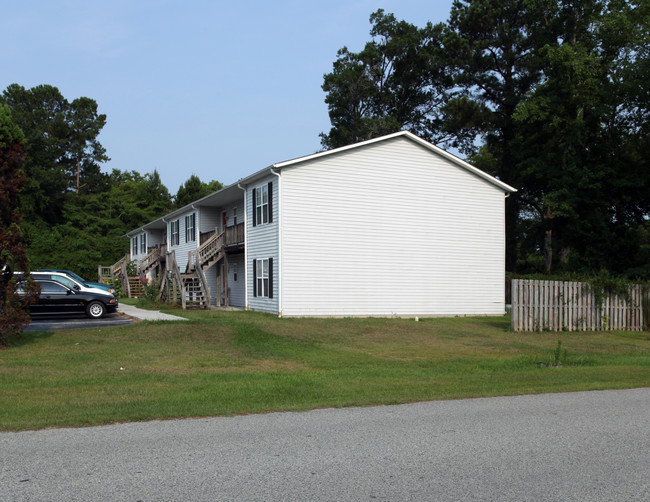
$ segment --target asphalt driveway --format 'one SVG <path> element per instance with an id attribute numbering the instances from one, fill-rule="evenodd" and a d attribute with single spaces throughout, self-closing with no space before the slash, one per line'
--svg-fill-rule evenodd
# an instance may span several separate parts
<path id="1" fill-rule="evenodd" d="M 10 501 L 44 500 L 113 501 L 315 500 L 348 501 L 379 500 L 402 501 L 650 501 L 650 388 L 640 389 L 430 402 L 384 407 L 315 410 L 310 412 L 120 424 L 100 427 L 0 434 L 0 499 Z"/>
<path id="2" fill-rule="evenodd" d="M 45 331 L 69 329 L 75 329 L 97 327 L 105 327 L 129 324 L 134 320 L 123 316 L 118 313 L 105 315 L 102 319 L 90 319 L 86 316 L 82 314 L 75 316 L 65 317 L 61 316 L 39 317 L 32 318 L 29 325 L 24 331 L 28 332 L 33 331 Z"/>
<path id="3" fill-rule="evenodd" d="M 73 316 L 64 316 L 35 317 L 31 319 L 30 324 L 24 331 L 43 331 L 86 328 L 117 326 L 131 323 L 134 320 L 166 321 L 186 321 L 187 319 L 179 316 L 162 313 L 158 311 L 147 310 L 121 303 L 118 308 L 118 313 L 105 315 L 102 319 L 89 319 L 86 315 L 80 314 Z"/>

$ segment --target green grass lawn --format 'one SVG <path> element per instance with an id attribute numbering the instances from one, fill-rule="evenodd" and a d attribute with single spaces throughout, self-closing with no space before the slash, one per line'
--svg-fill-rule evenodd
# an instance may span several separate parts
<path id="1" fill-rule="evenodd" d="M 272 411 L 402 403 L 425 400 L 650 386 L 650 333 L 617 332 L 551 333 L 516 333 L 509 331 L 509 319 L 498 317 L 427 319 L 419 321 L 396 319 L 290 319 L 250 312 L 184 311 L 182 315 L 192 317 L 188 323 L 143 322 L 112 328 L 26 333 L 18 343 L 0 353 L 0 430 L 38 429 L 48 427 L 92 425 L 123 421 L 257 413 Z M 562 339 L 561 367 L 553 367 L 558 339 Z"/>

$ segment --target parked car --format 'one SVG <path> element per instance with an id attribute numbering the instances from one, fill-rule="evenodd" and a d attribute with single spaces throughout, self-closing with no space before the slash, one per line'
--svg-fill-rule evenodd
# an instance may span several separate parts
<path id="1" fill-rule="evenodd" d="M 112 313 L 116 311 L 118 306 L 118 301 L 115 296 L 107 292 L 96 292 L 82 291 L 72 288 L 53 280 L 35 278 L 36 282 L 40 285 L 41 291 L 37 301 L 29 305 L 31 316 L 85 314 L 92 319 L 99 319 L 107 313 Z M 19 283 L 17 290 L 21 295 L 23 283 Z"/>
<path id="2" fill-rule="evenodd" d="M 77 274 L 69 270 L 61 269 L 38 269 L 37 272 L 55 272 L 64 274 L 77 281 L 82 284 L 92 287 L 104 289 L 115 295 L 116 291 L 114 287 L 106 284 L 87 281 Z"/>
<path id="3" fill-rule="evenodd" d="M 52 280 L 60 283 L 71 289 L 74 289 L 78 291 L 91 292 L 105 294 L 110 294 L 113 296 L 117 296 L 113 293 L 109 293 L 105 288 L 96 287 L 83 281 L 80 281 L 72 277 L 65 273 L 60 272 L 42 271 L 31 272 L 31 275 L 35 280 L 44 279 Z"/>

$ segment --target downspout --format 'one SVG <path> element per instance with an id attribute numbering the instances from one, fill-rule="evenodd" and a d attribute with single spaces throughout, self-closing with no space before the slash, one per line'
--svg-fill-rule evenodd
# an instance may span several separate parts
<path id="1" fill-rule="evenodd" d="M 170 247 L 169 242 L 169 234 L 168 230 L 169 230 L 167 226 L 169 222 L 166 219 L 165 221 L 165 217 L 162 217 L 161 219 L 166 226 L 165 230 L 166 246 L 168 252 Z"/>
<path id="2" fill-rule="evenodd" d="M 249 293 L 248 270 L 248 227 L 247 194 L 248 193 L 246 188 L 242 187 L 239 182 L 236 187 L 240 188 L 244 193 L 244 244 L 245 242 L 244 250 L 245 262 L 244 271 L 245 293 L 245 310 L 249 310 Z"/>
<path id="3" fill-rule="evenodd" d="M 282 200 L 281 195 L 281 176 L 279 172 L 276 172 L 271 166 L 270 172 L 278 177 L 278 195 L 277 210 L 278 218 L 277 216 L 278 239 L 278 277 L 277 281 L 278 287 L 278 317 L 282 317 L 282 248 L 282 230 L 281 203 Z"/>

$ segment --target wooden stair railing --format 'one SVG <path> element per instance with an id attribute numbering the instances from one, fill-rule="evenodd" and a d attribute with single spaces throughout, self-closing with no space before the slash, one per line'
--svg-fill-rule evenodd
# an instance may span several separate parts
<path id="1" fill-rule="evenodd" d="M 128 281 L 126 271 L 126 265 L 130 259 L 130 254 L 127 254 L 111 266 L 98 266 L 98 280 L 102 283 L 108 283 L 117 279 L 121 282 L 123 291 L 128 293 Z"/>
<path id="2" fill-rule="evenodd" d="M 166 269 L 162 275 L 160 290 L 158 296 L 158 300 L 163 299 L 170 303 L 181 303 L 182 308 L 186 308 L 186 295 L 182 277 L 175 258 L 175 251 L 172 251 L 166 254 Z"/>
<path id="3" fill-rule="evenodd" d="M 224 241 L 224 232 L 217 234 L 216 233 L 203 243 L 194 253 L 195 257 L 194 260 L 194 265 L 199 265 L 205 272 L 211 266 L 219 260 L 219 258 L 215 258 L 223 251 Z"/>
<path id="4" fill-rule="evenodd" d="M 204 242 L 194 251 L 188 252 L 188 262 L 184 276 L 188 278 L 190 274 L 195 274 L 202 291 L 201 292 L 204 298 L 209 302 L 210 296 L 210 291 L 205 273 L 213 266 L 226 257 L 226 246 L 236 244 L 238 245 L 244 243 L 244 223 L 225 228 L 220 234 L 215 233 Z M 189 287 L 187 283 L 184 286 Z"/>
<path id="5" fill-rule="evenodd" d="M 161 252 L 160 248 L 152 248 L 148 253 L 138 264 L 139 274 L 144 275 L 150 270 L 156 266 L 160 263 L 161 256 Z"/>

